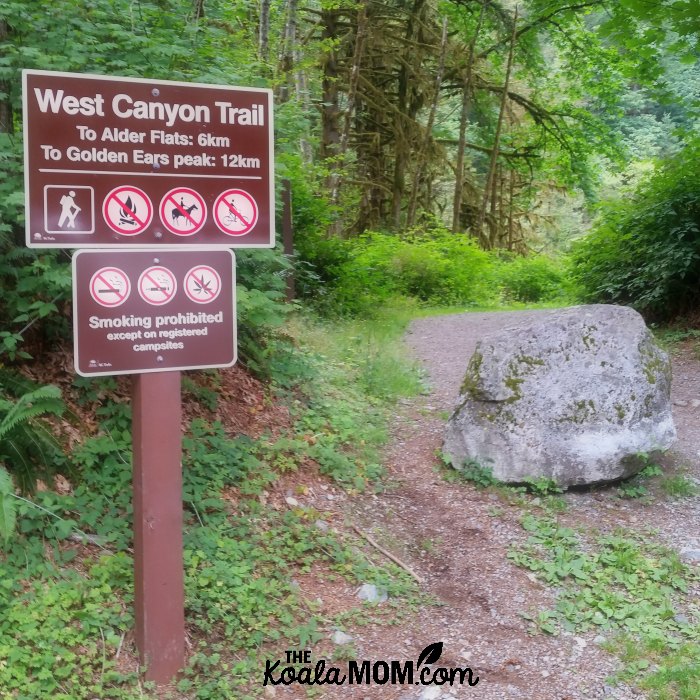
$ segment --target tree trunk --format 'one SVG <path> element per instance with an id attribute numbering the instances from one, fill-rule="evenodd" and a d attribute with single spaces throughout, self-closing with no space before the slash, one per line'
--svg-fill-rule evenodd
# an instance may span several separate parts
<path id="1" fill-rule="evenodd" d="M 512 169 L 510 172 L 509 195 L 508 218 L 508 250 L 513 251 L 514 225 L 514 200 L 515 178 L 515 173 Z"/>
<path id="2" fill-rule="evenodd" d="M 477 232 L 482 242 L 488 244 L 490 239 L 485 235 L 484 228 L 484 224 L 490 193 L 495 175 L 499 152 L 500 140 L 505 112 L 508 96 L 508 91 L 516 41 L 518 10 L 517 5 L 514 13 L 513 28 L 510 46 L 507 62 L 505 79 L 492 152 L 477 223 Z"/>
<path id="3" fill-rule="evenodd" d="M 335 45 L 338 35 L 339 10 L 335 9 L 324 9 L 321 14 L 323 29 L 322 37 L 327 49 L 323 56 L 322 63 L 323 72 L 322 83 L 322 137 L 320 147 L 321 159 L 327 160 L 337 155 L 340 138 L 339 118 L 340 112 L 339 105 L 338 84 L 339 72 L 338 59 Z"/>
<path id="4" fill-rule="evenodd" d="M 261 62 L 266 63 L 269 57 L 269 31 L 270 9 L 270 0 L 261 0 L 260 9 L 259 31 L 258 54 Z"/>
<path id="5" fill-rule="evenodd" d="M 296 39 L 297 16 L 298 0 L 289 0 L 288 7 L 287 18 L 283 35 L 282 48 L 282 53 L 280 63 L 280 67 L 282 75 L 282 81 L 279 91 L 279 98 L 280 102 L 287 102 L 290 97 L 292 77 L 294 70 L 294 55 Z"/>
<path id="6" fill-rule="evenodd" d="M 460 119 L 459 140 L 458 145 L 453 203 L 453 210 L 452 231 L 456 233 L 460 229 L 461 213 L 464 183 L 464 159 L 466 148 L 466 134 L 468 123 L 471 87 L 476 44 L 482 25 L 485 12 L 486 2 L 482 3 L 475 31 L 470 42 L 463 89 Z"/>
<path id="7" fill-rule="evenodd" d="M 490 212 L 488 220 L 488 233 L 489 243 L 488 248 L 491 249 L 497 247 L 498 235 L 497 204 L 498 187 L 501 167 L 498 165 L 493 180 L 491 193 Z"/>
<path id="8" fill-rule="evenodd" d="M 348 148 L 350 133 L 356 105 L 360 72 L 367 31 L 368 15 L 368 3 L 366 0 L 358 11 L 357 26 L 350 78 L 348 89 L 343 128 L 340 140 L 338 152 L 341 162 L 337 165 L 342 166 L 342 160 Z M 332 184 L 331 195 L 331 201 L 333 205 L 337 205 L 339 201 L 342 178 L 342 172 L 337 172 Z"/>
<path id="9" fill-rule="evenodd" d="M 424 168 L 428 158 L 428 153 L 432 139 L 432 132 L 439 102 L 440 92 L 445 64 L 447 41 L 447 18 L 443 18 L 439 63 L 435 81 L 434 95 L 426 127 L 424 143 L 418 154 L 409 202 L 406 225 L 410 227 L 414 225 L 417 203 L 418 192 L 424 175 Z"/>
<path id="10" fill-rule="evenodd" d="M 409 66 L 414 67 L 415 63 L 415 49 L 412 44 L 416 28 L 425 0 L 414 0 L 412 8 L 406 25 L 404 49 L 398 75 L 397 96 L 397 109 L 394 120 L 395 155 L 392 188 L 392 204 L 391 223 L 395 229 L 400 229 L 403 198 L 405 187 L 405 172 L 410 156 L 410 142 L 408 134 L 409 88 Z"/>
<path id="11" fill-rule="evenodd" d="M 0 92 L 6 96 L 0 100 L 0 133 L 14 133 L 13 113 L 12 109 L 10 91 L 11 87 L 9 81 L 0 81 Z M 9 28 L 5 20 L 0 19 L 0 45 L 8 41 L 10 32 Z"/>

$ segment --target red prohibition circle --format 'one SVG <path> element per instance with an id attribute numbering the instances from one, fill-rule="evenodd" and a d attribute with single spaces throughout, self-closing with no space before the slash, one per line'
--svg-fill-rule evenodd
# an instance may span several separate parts
<path id="1" fill-rule="evenodd" d="M 211 303 L 219 296 L 222 287 L 220 274 L 213 268 L 206 265 L 199 265 L 190 269 L 185 276 L 184 284 L 185 292 L 188 298 L 195 303 L 204 304 Z"/>
<path id="2" fill-rule="evenodd" d="M 214 206 L 214 217 L 216 225 L 223 233 L 233 236 L 241 236 L 250 232 L 258 221 L 258 207 L 254 198 L 246 191 L 239 189 L 229 189 L 219 195 Z"/>
<path id="3" fill-rule="evenodd" d="M 201 230 L 206 220 L 207 214 L 207 209 L 205 201 L 201 195 L 193 189 L 185 187 L 178 187 L 169 191 L 161 200 L 159 211 L 161 221 L 168 231 L 178 236 L 190 236 Z M 194 203 L 188 205 L 183 202 L 185 196 L 189 199 L 194 199 Z M 178 228 L 181 222 L 184 228 Z M 199 212 L 196 216 L 193 211 Z"/>
<path id="4" fill-rule="evenodd" d="M 119 234 L 129 236 L 136 235 L 142 232 L 150 225 L 153 215 L 153 205 L 147 194 L 135 186 L 121 186 L 114 189 L 108 193 L 104 200 L 102 210 L 105 221 L 112 230 Z M 145 214 L 141 211 L 145 204 Z"/>
<path id="5" fill-rule="evenodd" d="M 160 266 L 152 266 L 142 272 L 138 281 L 138 287 L 139 293 L 143 300 L 152 305 L 160 306 L 169 303 L 175 295 L 177 288 L 177 282 L 174 274 L 167 268 Z"/>
<path id="6" fill-rule="evenodd" d="M 91 296 L 95 302 L 105 307 L 111 308 L 119 306 L 124 303 L 129 296 L 131 289 L 131 285 L 128 275 L 122 270 L 115 267 L 103 267 L 96 271 L 91 278 L 89 287 Z"/>

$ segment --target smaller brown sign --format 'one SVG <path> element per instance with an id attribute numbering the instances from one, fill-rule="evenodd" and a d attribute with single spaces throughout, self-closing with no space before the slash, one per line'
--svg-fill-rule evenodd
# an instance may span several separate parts
<path id="1" fill-rule="evenodd" d="M 144 251 L 77 251 L 73 257 L 74 361 L 77 373 L 84 376 L 125 374 L 232 366 L 236 360 L 235 287 L 235 258 L 231 250 L 169 250 Z"/>

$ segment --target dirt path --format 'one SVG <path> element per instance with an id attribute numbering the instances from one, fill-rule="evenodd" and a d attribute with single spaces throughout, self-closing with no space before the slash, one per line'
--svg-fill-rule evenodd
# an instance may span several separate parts
<path id="1" fill-rule="evenodd" d="M 497 497 L 467 485 L 447 483 L 438 471 L 436 453 L 440 449 L 446 416 L 454 407 L 467 362 L 478 338 L 511 324 L 536 318 L 540 312 L 474 313 L 435 317 L 414 321 L 407 335 L 408 345 L 427 371 L 431 394 L 405 404 L 395 420 L 387 462 L 399 488 L 378 497 L 355 502 L 353 520 L 426 579 L 424 590 L 440 604 L 419 609 L 400 628 L 370 627 L 352 630 L 359 659 L 415 659 L 425 646 L 439 640 L 445 643 L 441 666 L 471 666 L 481 678 L 477 686 L 425 690 L 395 687 L 342 689 L 343 698 L 453 698 L 556 700 L 610 699 L 627 700 L 644 697 L 627 686 L 609 687 L 605 680 L 617 667 L 617 659 L 601 649 L 596 634 L 547 636 L 531 636 L 522 613 L 552 606 L 552 592 L 534 580 L 534 576 L 510 564 L 505 556 L 509 547 L 526 536 L 519 524 L 520 509 L 504 506 Z M 567 494 L 568 518 L 574 525 L 589 522 L 601 527 L 636 527 L 654 523 L 660 530 L 659 539 L 677 548 L 699 546 L 700 499 L 655 498 L 651 504 L 620 500 L 611 489 L 584 494 Z M 674 409 L 679 433 L 677 461 L 689 465 L 695 478 L 700 479 L 698 409 L 691 406 L 700 396 L 700 364 L 687 353 L 674 358 L 674 400 L 682 405 Z"/>

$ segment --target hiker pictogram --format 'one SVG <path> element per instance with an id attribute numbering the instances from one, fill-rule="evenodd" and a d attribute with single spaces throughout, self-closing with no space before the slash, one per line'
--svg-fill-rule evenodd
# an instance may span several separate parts
<path id="1" fill-rule="evenodd" d="M 94 191 L 92 187 L 70 185 L 62 186 L 49 185 L 44 187 L 44 221 L 46 233 L 83 233 L 88 234 L 94 232 Z"/>
<path id="2" fill-rule="evenodd" d="M 73 189 L 61 197 L 60 202 L 62 208 L 58 224 L 60 228 L 66 227 L 75 229 L 75 220 L 77 215 L 81 212 L 81 208 L 75 202 L 76 193 Z"/>
<path id="3" fill-rule="evenodd" d="M 217 198 L 214 208 L 214 218 L 219 229 L 227 235 L 240 236 L 249 233 L 254 227 L 258 219 L 258 207 L 256 201 L 248 192 L 238 189 L 231 189 L 224 192 Z"/>
<path id="4" fill-rule="evenodd" d="M 103 215 L 106 222 L 113 231 L 123 235 L 136 235 L 145 230 L 151 222 L 153 215 L 153 208 L 150 198 L 139 188 L 132 186 L 122 186 L 112 190 L 105 199 L 103 205 Z"/>
<path id="5" fill-rule="evenodd" d="M 152 266 L 147 269 L 140 275 L 138 283 L 139 294 L 144 300 L 150 304 L 159 306 L 167 303 L 172 300 L 177 290 L 177 284 L 175 276 L 169 269 L 161 266 Z"/>
<path id="6" fill-rule="evenodd" d="M 203 197 L 193 189 L 185 187 L 177 187 L 168 192 L 161 201 L 159 210 L 161 222 L 172 233 L 182 236 L 189 236 L 200 231 L 206 220 L 207 208 Z"/>
<path id="7" fill-rule="evenodd" d="M 199 265 L 189 270 L 185 277 L 184 286 L 187 297 L 194 302 L 201 304 L 206 304 L 215 300 L 219 295 L 221 291 L 221 277 L 215 269 L 206 265 Z"/>
<path id="8" fill-rule="evenodd" d="M 95 272 L 90 281 L 90 293 L 94 301 L 105 307 L 116 307 L 124 303 L 129 296 L 131 289 L 131 283 L 126 273 L 121 269 L 114 267 L 103 267 Z"/>

